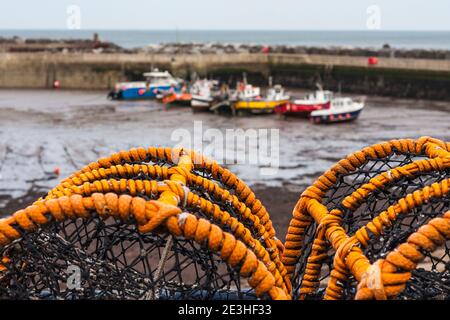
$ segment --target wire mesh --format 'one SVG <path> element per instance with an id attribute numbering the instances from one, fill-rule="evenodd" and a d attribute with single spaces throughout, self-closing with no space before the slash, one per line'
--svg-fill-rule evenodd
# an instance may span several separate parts
<path id="1" fill-rule="evenodd" d="M 349 209 L 342 203 L 344 199 L 373 178 L 383 173 L 425 158 L 425 156 L 419 156 L 408 153 L 394 153 L 382 159 L 368 158 L 366 163 L 350 173 L 338 175 L 337 181 L 328 191 L 321 202 L 330 210 L 339 209 L 343 214 L 341 225 L 348 235 L 352 235 L 358 230 L 400 199 L 415 191 L 450 177 L 450 169 L 419 172 L 411 176 L 404 176 L 388 183 L 381 188 L 376 189 L 368 195 L 356 210 Z M 363 248 L 363 253 L 372 263 L 381 258 L 405 241 L 413 232 L 433 218 L 450 209 L 450 197 L 447 195 L 442 198 L 429 200 L 421 206 L 413 209 L 410 213 L 399 215 L 390 228 L 385 228 L 382 237 L 377 237 L 371 234 L 368 246 Z M 438 253 L 432 254 L 426 253 L 427 259 L 414 271 L 405 291 L 397 298 L 402 299 L 437 299 L 448 298 L 450 294 L 449 277 L 450 264 L 449 259 L 449 241 Z M 314 221 L 306 231 L 305 239 L 293 278 L 293 292 L 294 298 L 299 297 L 299 291 L 303 283 L 307 261 L 310 255 L 316 234 L 317 225 Z M 320 285 L 314 292 L 307 295 L 305 299 L 323 299 L 333 265 L 333 259 L 336 253 L 334 249 L 328 243 L 328 249 L 323 260 L 319 279 Z M 340 283 L 344 290 L 343 299 L 354 299 L 358 282 L 351 276 L 346 283 Z"/>
<path id="2" fill-rule="evenodd" d="M 53 222 L 32 233 L 24 233 L 21 239 L 15 241 L 1 250 L 3 270 L 0 277 L 0 297 L 11 299 L 244 299 L 255 298 L 254 293 L 236 270 L 232 270 L 216 255 L 190 240 L 165 234 L 143 234 L 137 231 L 134 224 L 125 224 L 111 218 L 104 220 L 95 216 L 86 220 L 80 218 L 63 222 Z"/>

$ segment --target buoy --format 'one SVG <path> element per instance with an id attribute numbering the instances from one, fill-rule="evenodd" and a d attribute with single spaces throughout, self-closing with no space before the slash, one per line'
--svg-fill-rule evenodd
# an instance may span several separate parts
<path id="1" fill-rule="evenodd" d="M 378 63 L 378 58 L 376 57 L 369 57 L 368 60 L 368 64 L 371 65 L 377 65 Z"/>
<path id="2" fill-rule="evenodd" d="M 59 167 L 55 167 L 53 170 L 53 173 L 57 175 L 58 177 L 60 174 L 60 168 Z"/>

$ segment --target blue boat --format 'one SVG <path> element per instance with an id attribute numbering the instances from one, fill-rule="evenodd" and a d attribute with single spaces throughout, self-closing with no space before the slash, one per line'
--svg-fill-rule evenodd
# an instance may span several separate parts
<path id="1" fill-rule="evenodd" d="M 108 98 L 119 100 L 126 100 L 149 99 L 161 98 L 163 93 L 169 90 L 178 91 L 180 90 L 183 82 L 183 80 L 175 78 L 167 71 L 162 72 L 156 69 L 155 70 L 143 74 L 145 81 L 123 82 L 117 83 L 114 89 L 108 94 Z"/>

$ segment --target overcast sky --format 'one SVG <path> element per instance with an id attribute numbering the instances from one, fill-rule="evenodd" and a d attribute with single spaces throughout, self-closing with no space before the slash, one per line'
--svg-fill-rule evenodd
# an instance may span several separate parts
<path id="1" fill-rule="evenodd" d="M 291 30 L 366 30 L 368 16 L 367 8 L 372 5 L 377 5 L 381 12 L 380 30 L 450 30 L 450 0 L 376 0 L 372 1 L 358 0 L 227 0 L 68 0 L 16 0 L 10 1 L 2 0 L 0 6 L 0 29 L 67 29 L 68 15 L 66 11 L 71 4 L 80 7 L 81 29 L 241 29 L 266 30 L 272 29 Z"/>

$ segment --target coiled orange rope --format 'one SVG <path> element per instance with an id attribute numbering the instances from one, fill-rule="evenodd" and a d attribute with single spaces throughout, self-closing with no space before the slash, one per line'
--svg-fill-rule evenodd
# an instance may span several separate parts
<path id="1" fill-rule="evenodd" d="M 438 247 L 444 244 L 446 240 L 450 240 L 450 210 L 441 217 L 434 218 L 427 224 L 419 228 L 418 231 L 409 236 L 408 240 L 387 255 L 386 259 L 380 259 L 368 267 L 366 265 L 365 271 L 361 277 L 356 296 L 356 299 L 380 299 L 395 298 L 405 287 L 406 282 L 411 278 L 411 270 L 415 269 L 420 262 L 424 260 L 423 252 L 426 251 L 431 253 Z"/>
<path id="2" fill-rule="evenodd" d="M 57 220 L 89 217 L 91 211 L 95 211 L 102 219 L 112 216 L 125 222 L 133 218 L 141 233 L 154 232 L 161 227 L 165 227 L 168 232 L 176 236 L 183 236 L 200 244 L 206 244 L 211 251 L 219 253 L 222 259 L 232 267 L 240 266 L 241 275 L 249 278 L 248 284 L 255 289 L 256 295 L 260 296 L 267 293 L 273 299 L 289 299 L 290 283 L 280 257 L 283 249 L 281 242 L 277 239 L 268 213 L 250 189 L 230 172 L 209 159 L 181 150 L 154 148 L 144 149 L 140 148 L 117 153 L 89 165 L 72 175 L 48 193 L 45 199 L 38 200 L 35 204 L 0 221 L 0 245 L 4 246 L 22 235 L 19 230 L 31 232 L 40 226 L 49 222 L 48 213 Z M 241 216 L 235 218 L 210 201 L 190 191 L 189 187 L 200 186 L 221 201 L 229 201 Z M 193 173 L 194 165 L 208 172 L 220 182 L 234 190 L 234 194 L 215 183 Z M 175 166 L 169 167 L 134 163 L 134 162 L 165 161 Z M 209 217 L 214 223 L 182 211 L 195 209 Z M 158 199 L 146 201 L 142 196 L 153 197 Z M 223 232 L 222 227 L 228 227 L 233 233 Z M 135 178 L 146 175 L 145 179 Z"/>
<path id="3" fill-rule="evenodd" d="M 429 157 L 401 167 L 394 168 L 371 179 L 344 199 L 341 204 L 343 208 L 353 211 L 375 190 L 380 189 L 389 182 L 395 182 L 397 179 L 435 170 L 440 171 L 450 168 L 450 144 L 424 136 L 416 141 L 408 139 L 391 141 L 371 146 L 350 155 L 340 161 L 323 175 L 317 179 L 315 183 L 304 191 L 295 208 L 286 239 L 283 261 L 289 274 L 293 275 L 304 246 L 303 242 L 308 228 L 315 222 L 317 226 L 314 239 L 302 277 L 299 293 L 299 299 L 303 298 L 317 290 L 323 263 L 330 245 L 335 251 L 333 266 L 324 297 L 326 299 L 341 299 L 343 292 L 342 284 L 348 280 L 349 275 L 354 276 L 358 281 L 362 281 L 357 298 L 363 298 L 380 297 L 380 294 L 368 293 L 367 284 L 368 273 L 375 268 L 364 255 L 362 249 L 368 242 L 368 230 L 372 235 L 379 236 L 383 233 L 383 228 L 392 224 L 398 215 L 407 212 L 433 197 L 438 198 L 448 194 L 450 180 L 444 180 L 408 195 L 381 213 L 365 226 L 361 228 L 352 236 L 348 236 L 342 224 L 343 213 L 338 206 L 330 210 L 320 202 L 327 192 L 337 181 L 337 177 L 354 171 L 359 167 L 366 163 L 368 158 L 384 158 L 393 153 L 410 153 Z M 391 292 L 381 297 L 392 297 L 395 295 Z M 388 272 L 394 272 L 391 265 Z M 383 282 L 386 278 L 382 278 L 379 283 Z M 393 292 L 398 293 L 398 287 Z"/>
<path id="4" fill-rule="evenodd" d="M 277 238 L 268 212 L 248 186 L 229 171 L 206 157 L 180 149 L 158 148 L 139 148 L 120 152 L 92 163 L 65 179 L 44 198 L 0 221 L 0 246 L 4 247 L 24 234 L 36 231 L 43 225 L 68 219 L 87 218 L 95 214 L 104 219 L 112 217 L 124 223 L 135 223 L 141 233 L 165 233 L 192 240 L 218 255 L 229 266 L 238 270 L 259 297 L 265 296 L 274 299 L 289 299 L 294 294 L 291 281 L 298 281 L 299 259 L 306 251 L 304 241 L 308 231 L 314 229 L 311 248 L 301 275 L 298 296 L 301 300 L 316 292 L 321 283 L 323 265 L 330 251 L 335 251 L 323 299 L 343 299 L 343 284 L 352 276 L 358 283 L 356 299 L 384 299 L 397 297 L 404 289 L 418 263 L 424 259 L 423 250 L 432 251 L 450 237 L 450 211 L 429 221 L 409 236 L 408 240 L 382 259 L 371 261 L 363 252 L 373 238 L 379 237 L 402 215 L 409 213 L 431 199 L 438 200 L 450 193 L 450 178 L 435 182 L 398 199 L 351 234 L 344 224 L 344 212 L 356 212 L 374 192 L 405 178 L 413 179 L 421 174 L 450 170 L 450 144 L 426 136 L 417 140 L 405 139 L 380 143 L 351 154 L 327 171 L 303 192 L 295 207 L 284 245 Z M 372 177 L 346 195 L 339 204 L 325 205 L 323 200 L 327 193 L 337 182 L 339 177 L 356 171 L 371 159 L 383 159 L 397 153 L 412 154 L 422 158 L 400 166 L 391 165 L 391 169 Z M 226 202 L 232 209 L 233 214 L 219 205 Z M 207 199 L 198 190 L 208 194 Z"/>

